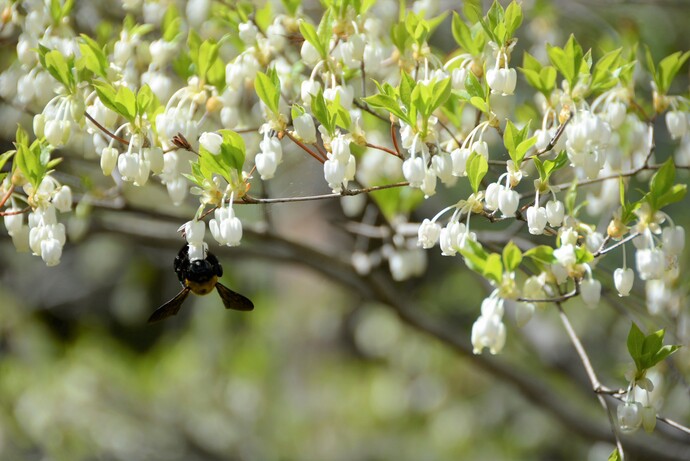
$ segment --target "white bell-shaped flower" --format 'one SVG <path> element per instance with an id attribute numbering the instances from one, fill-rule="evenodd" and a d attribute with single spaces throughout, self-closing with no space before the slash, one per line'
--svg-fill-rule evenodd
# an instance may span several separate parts
<path id="1" fill-rule="evenodd" d="M 50 237 L 41 241 L 40 245 L 41 249 L 41 253 L 40 254 L 46 265 L 50 267 L 59 264 L 62 253 L 62 246 L 59 241 L 55 238 Z"/>
<path id="2" fill-rule="evenodd" d="M 164 169 L 164 156 L 162 148 L 158 147 L 146 147 L 142 149 L 144 155 L 144 159 L 149 162 L 151 172 L 155 174 L 161 174 Z"/>
<path id="3" fill-rule="evenodd" d="M 642 280 L 649 280 L 660 279 L 663 275 L 665 264 L 664 252 L 656 248 L 652 249 L 644 248 L 636 250 L 636 264 L 637 270 Z"/>
<path id="4" fill-rule="evenodd" d="M 123 180 L 131 182 L 135 180 L 139 173 L 139 155 L 131 152 L 127 152 L 120 155 L 117 160 L 118 168 Z"/>
<path id="5" fill-rule="evenodd" d="M 293 119 L 293 125 L 296 136 L 301 139 L 304 143 L 311 144 L 315 143 L 317 139 L 316 136 L 316 130 L 314 122 L 312 117 L 309 113 L 305 113 Z"/>
<path id="6" fill-rule="evenodd" d="M 321 85 L 318 81 L 310 79 L 303 81 L 300 87 L 300 94 L 302 101 L 305 106 L 310 106 L 313 97 L 317 95 L 321 89 Z"/>
<path id="7" fill-rule="evenodd" d="M 441 226 L 435 222 L 425 218 L 419 227 L 418 232 L 418 245 L 420 245 L 425 249 L 432 248 L 438 241 L 440 236 L 441 230 Z"/>
<path id="8" fill-rule="evenodd" d="M 532 206 L 527 209 L 526 213 L 528 225 L 528 229 L 531 235 L 539 235 L 543 234 L 547 221 L 546 209 L 543 207 Z"/>
<path id="9" fill-rule="evenodd" d="M 557 262 L 566 268 L 571 266 L 576 263 L 577 259 L 575 251 L 575 245 L 567 243 L 569 244 L 563 244 L 558 248 L 553 251 L 553 255 Z"/>
<path id="10" fill-rule="evenodd" d="M 673 226 L 669 227 L 665 227 L 662 232 L 663 251 L 670 256 L 680 256 L 684 248 L 685 242 L 685 235 L 684 228 L 680 226 Z"/>
<path id="11" fill-rule="evenodd" d="M 339 161 L 344 163 L 348 161 L 351 154 L 350 149 L 350 140 L 341 135 L 334 138 L 331 143 L 331 147 L 332 153 L 334 158 Z"/>
<path id="12" fill-rule="evenodd" d="M 516 323 L 518 327 L 522 327 L 530 321 L 533 316 L 536 309 L 535 303 L 519 302 L 515 304 L 515 309 Z"/>
<path id="13" fill-rule="evenodd" d="M 206 229 L 204 221 L 192 220 L 185 223 L 183 227 L 186 240 L 190 244 L 200 244 L 204 241 L 205 231 Z"/>
<path id="14" fill-rule="evenodd" d="M 502 213 L 504 217 L 510 217 L 514 216 L 519 204 L 519 194 L 515 191 L 509 188 L 504 188 L 499 191 L 498 198 L 498 202 L 499 208 Z"/>
<path id="15" fill-rule="evenodd" d="M 614 284 L 618 292 L 619 296 L 628 296 L 633 286 L 634 280 L 634 271 L 630 268 L 616 268 L 613 274 Z"/>
<path id="16" fill-rule="evenodd" d="M 515 69 L 505 67 L 500 69 L 497 64 L 496 67 L 488 70 L 486 76 L 487 82 L 491 90 L 492 94 L 498 94 L 504 96 L 513 94 L 515 90 L 517 78 L 517 74 Z"/>
<path id="17" fill-rule="evenodd" d="M 63 185 L 58 188 L 55 192 L 52 198 L 52 202 L 57 210 L 61 212 L 66 212 L 71 210 L 72 206 L 72 195 L 71 190 L 69 186 Z"/>
<path id="18" fill-rule="evenodd" d="M 3 217 L 4 223 L 9 235 L 12 236 L 17 233 L 20 232 L 23 226 L 23 216 L 20 212 L 22 208 L 12 207 L 4 211 L 11 213 L 18 212 L 15 214 L 5 214 Z"/>
<path id="19" fill-rule="evenodd" d="M 667 112 L 665 118 L 667 128 L 672 139 L 679 139 L 683 137 L 686 133 L 688 129 L 688 122 L 686 114 L 684 112 L 676 110 L 672 110 Z"/>
<path id="20" fill-rule="evenodd" d="M 592 308 L 596 307 L 599 303 L 601 294 L 601 283 L 597 280 L 592 278 L 588 278 L 581 281 L 580 286 L 580 292 L 583 301 L 588 307 Z"/>
<path id="21" fill-rule="evenodd" d="M 423 159 L 420 157 L 412 157 L 407 159 L 403 162 L 402 169 L 405 179 L 409 182 L 411 187 L 420 187 L 425 177 L 425 167 Z"/>
<path id="22" fill-rule="evenodd" d="M 597 252 L 601 247 L 604 242 L 604 236 L 599 232 L 591 232 L 586 236 L 585 240 L 586 246 L 589 251 L 593 253 Z"/>
<path id="23" fill-rule="evenodd" d="M 563 221 L 565 211 L 563 203 L 560 201 L 554 200 L 550 200 L 546 205 L 546 216 L 550 226 L 557 227 L 561 225 Z"/>
<path id="24" fill-rule="evenodd" d="M 499 193 L 505 186 L 498 183 L 492 183 L 487 186 L 485 197 L 485 204 L 486 208 L 492 211 L 498 209 L 499 205 Z"/>
<path id="25" fill-rule="evenodd" d="M 642 422 L 642 414 L 641 409 L 642 407 L 640 402 L 626 402 L 618 406 L 617 411 L 617 418 L 619 427 L 622 433 L 633 433 L 638 429 Z"/>
<path id="26" fill-rule="evenodd" d="M 234 246 L 239 245 L 243 234 L 241 221 L 236 217 L 232 208 L 224 206 L 215 210 L 214 215 L 214 219 L 209 220 L 209 228 L 215 240 L 221 245 Z"/>
<path id="27" fill-rule="evenodd" d="M 451 151 L 452 167 L 452 174 L 459 177 L 466 175 L 466 164 L 468 159 L 471 154 L 470 150 L 466 148 L 457 148 Z"/>
<path id="28" fill-rule="evenodd" d="M 323 169 L 324 167 L 324 176 L 329 186 L 335 193 L 339 193 L 342 189 L 342 184 L 345 179 L 347 165 L 333 159 L 329 159 L 324 162 Z"/>
<path id="29" fill-rule="evenodd" d="M 320 56 L 317 50 L 312 44 L 305 40 L 302 45 L 300 52 L 302 59 L 304 63 L 312 67 L 318 63 L 320 59 Z"/>
<path id="30" fill-rule="evenodd" d="M 473 325 L 471 335 L 471 339 L 474 354 L 480 354 L 485 347 L 493 354 L 499 353 L 505 345 L 506 337 L 506 329 L 500 316 L 496 315 L 486 316 L 480 315 Z"/>
<path id="31" fill-rule="evenodd" d="M 436 155 L 432 158 L 432 170 L 436 175 L 443 183 L 448 185 L 452 184 L 454 180 L 453 171 L 453 163 L 451 155 L 445 152 L 441 152 Z"/>

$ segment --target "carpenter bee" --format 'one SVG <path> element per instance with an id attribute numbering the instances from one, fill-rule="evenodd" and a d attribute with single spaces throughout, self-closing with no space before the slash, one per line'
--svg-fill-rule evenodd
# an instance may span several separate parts
<path id="1" fill-rule="evenodd" d="M 242 295 L 235 292 L 218 282 L 218 278 L 222 276 L 223 270 L 217 258 L 210 252 L 206 252 L 206 259 L 190 261 L 188 244 L 184 244 L 174 261 L 174 269 L 183 288 L 175 297 L 158 308 L 148 319 L 149 323 L 158 322 L 178 313 L 180 308 L 190 292 L 199 295 L 205 295 L 209 293 L 215 288 L 218 292 L 223 302 L 225 308 L 242 311 L 251 311 L 254 307 L 252 301 Z"/>

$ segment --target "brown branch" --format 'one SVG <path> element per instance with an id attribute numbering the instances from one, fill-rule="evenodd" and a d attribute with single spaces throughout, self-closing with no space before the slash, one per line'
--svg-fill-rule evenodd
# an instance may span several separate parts
<path id="1" fill-rule="evenodd" d="M 306 152 L 318 161 L 323 164 L 325 161 L 322 157 L 317 154 L 310 149 L 303 143 L 292 135 L 289 131 L 286 130 L 282 132 L 289 137 L 288 138 L 296 144 Z"/>
<path id="2" fill-rule="evenodd" d="M 385 152 L 402 159 L 402 157 L 399 152 L 397 152 L 385 147 L 372 144 L 368 142 L 365 143 L 366 146 L 371 148 L 380 150 Z"/>
<path id="3" fill-rule="evenodd" d="M 127 146 L 129 145 L 129 141 L 116 135 L 102 125 L 96 120 L 86 111 L 84 113 L 86 118 L 105 134 L 115 140 Z"/>
<path id="4" fill-rule="evenodd" d="M 345 189 L 339 193 L 335 193 L 296 197 L 270 198 L 257 198 L 247 194 L 233 203 L 238 204 L 270 204 L 279 203 L 302 202 L 337 198 L 345 196 L 351 196 L 378 191 L 379 190 L 408 186 L 409 182 L 399 182 L 401 183 L 396 183 L 378 186 L 374 186 L 366 188 L 354 189 Z"/>

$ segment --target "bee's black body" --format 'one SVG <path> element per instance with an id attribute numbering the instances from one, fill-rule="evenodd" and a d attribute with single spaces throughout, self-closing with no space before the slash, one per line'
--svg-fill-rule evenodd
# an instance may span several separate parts
<path id="1" fill-rule="evenodd" d="M 183 288 L 174 298 L 157 309 L 148 320 L 149 323 L 156 322 L 177 314 L 182 304 L 190 292 L 200 295 L 208 294 L 215 288 L 218 292 L 226 308 L 231 309 L 245 311 L 253 310 L 253 303 L 247 298 L 229 289 L 217 281 L 223 275 L 222 267 L 217 258 L 208 251 L 205 259 L 189 261 L 188 245 L 186 243 L 179 252 L 174 261 L 174 269 Z"/>

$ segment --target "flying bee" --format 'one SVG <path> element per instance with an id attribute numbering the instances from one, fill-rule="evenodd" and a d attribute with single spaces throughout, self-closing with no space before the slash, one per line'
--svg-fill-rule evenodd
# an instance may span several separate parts
<path id="1" fill-rule="evenodd" d="M 252 301 L 242 295 L 235 292 L 218 282 L 223 272 L 222 267 L 217 258 L 210 252 L 205 253 L 207 258 L 190 261 L 188 244 L 184 244 L 174 261 L 174 269 L 183 288 L 175 297 L 158 308 L 148 319 L 149 323 L 158 322 L 178 313 L 180 308 L 190 292 L 199 295 L 205 295 L 209 293 L 215 288 L 223 301 L 225 308 L 242 311 L 251 311 L 254 307 Z"/>

